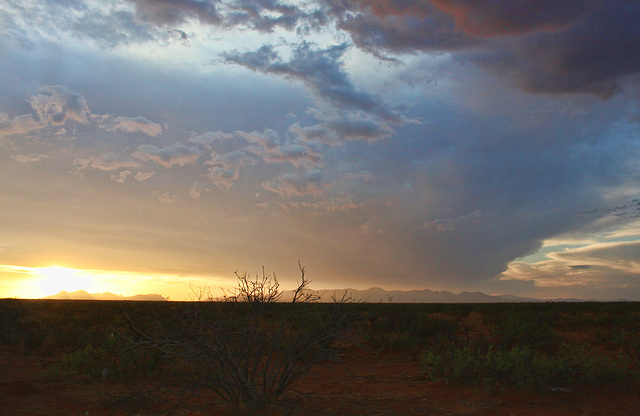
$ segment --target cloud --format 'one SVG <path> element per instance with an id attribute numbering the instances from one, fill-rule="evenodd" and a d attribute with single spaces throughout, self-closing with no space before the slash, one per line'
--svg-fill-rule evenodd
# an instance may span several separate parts
<path id="1" fill-rule="evenodd" d="M 316 108 L 311 108 L 307 112 L 315 117 L 321 123 L 309 126 L 302 126 L 298 123 L 294 123 L 289 129 L 290 132 L 307 142 L 318 142 L 333 145 L 339 144 L 344 141 L 355 140 L 375 141 L 384 139 L 390 137 L 393 131 L 389 125 L 378 118 L 361 111 L 341 112 L 333 110 L 329 108 L 320 109 Z"/>
<path id="2" fill-rule="evenodd" d="M 506 0 L 430 0 L 434 6 L 452 16 L 458 28 L 467 33 L 476 36 L 487 36 L 518 35 L 537 30 L 553 32 L 565 27 L 574 22 L 585 14 L 596 1 L 586 0 L 567 0 L 559 2 L 552 0 L 522 0 L 515 2 Z"/>
<path id="3" fill-rule="evenodd" d="M 278 134 L 275 130 L 271 129 L 266 129 L 262 132 L 255 131 L 249 132 L 238 131 L 237 134 L 246 140 L 251 143 L 256 144 L 266 150 L 273 150 L 279 147 L 281 142 Z"/>
<path id="4" fill-rule="evenodd" d="M 35 120 L 31 114 L 27 114 L 14 117 L 13 118 L 4 113 L 0 113 L 0 137 L 12 135 L 16 135 L 28 133 L 32 131 L 38 130 L 45 126 L 44 124 Z"/>
<path id="5" fill-rule="evenodd" d="M 136 14 L 141 20 L 164 25 L 177 25 L 183 23 L 188 19 L 195 18 L 204 23 L 213 24 L 217 24 L 221 23 L 222 19 L 218 12 L 216 5 L 217 1 L 185 0 L 127 0 L 136 5 Z"/>
<path id="6" fill-rule="evenodd" d="M 210 131 L 200 134 L 192 131 L 188 140 L 188 143 L 209 148 L 214 144 L 232 140 L 235 137 L 233 133 L 228 133 L 220 131 Z"/>
<path id="7" fill-rule="evenodd" d="M 301 174 L 297 173 L 288 173 L 279 178 L 263 182 L 261 186 L 265 189 L 272 191 L 284 197 L 311 195 L 318 195 L 331 188 L 332 184 L 327 182 L 321 170 L 312 170 Z"/>
<path id="8" fill-rule="evenodd" d="M 578 247 L 565 248 L 564 250 L 547 253 L 545 260 L 532 263 L 520 261 L 513 261 L 502 275 L 502 280 L 513 280 L 534 282 L 536 286 L 541 288 L 578 287 L 589 290 L 606 288 L 611 289 L 617 289 L 618 297 L 622 297 L 624 292 L 628 287 L 637 290 L 637 285 L 633 282 L 640 274 L 640 241 L 628 241 L 624 242 L 597 242 Z"/>
<path id="9" fill-rule="evenodd" d="M 589 269 L 593 267 L 592 265 L 571 265 L 570 268 L 574 270 L 585 270 Z"/>
<path id="10" fill-rule="evenodd" d="M 136 168 L 140 166 L 140 163 L 128 156 L 113 152 L 111 152 L 104 155 L 85 158 L 78 158 L 73 163 L 81 169 L 95 169 L 105 171 L 111 171 L 126 168 Z"/>
<path id="11" fill-rule="evenodd" d="M 221 190 L 229 191 L 233 184 L 239 177 L 239 169 L 243 166 L 250 165 L 255 163 L 255 159 L 251 157 L 241 150 L 237 150 L 223 154 L 219 154 L 212 152 L 211 159 L 204 163 L 212 166 L 208 171 L 207 176 L 212 183 Z"/>
<path id="12" fill-rule="evenodd" d="M 210 1 L 194 0 L 128 0 L 136 5 L 136 16 L 143 21 L 169 26 L 177 26 L 191 19 L 196 19 L 202 23 L 230 28 L 238 26 L 248 26 L 253 30 L 261 32 L 270 32 L 279 26 L 291 31 L 295 28 L 299 19 L 309 17 L 293 4 L 284 4 L 274 0 L 240 0 L 223 2 L 215 0 Z"/>
<path id="13" fill-rule="evenodd" d="M 610 242 L 598 243 L 586 246 L 548 254 L 548 257 L 562 262 L 571 266 L 586 264 L 592 266 L 597 266 L 632 274 L 640 274 L 640 241 L 632 241 L 628 242 Z"/>
<path id="14" fill-rule="evenodd" d="M 381 229 L 377 229 L 375 225 L 371 222 L 369 221 L 359 226 L 358 229 L 362 234 L 370 234 L 374 233 L 383 234 L 385 233 L 385 231 Z"/>
<path id="15" fill-rule="evenodd" d="M 195 200 L 200 199 L 202 194 L 202 192 L 205 188 L 203 184 L 200 182 L 195 182 L 191 187 L 188 192 L 189 195 Z"/>
<path id="16" fill-rule="evenodd" d="M 127 177 L 128 177 L 133 173 L 129 170 L 124 170 L 126 171 L 122 171 L 117 174 L 115 174 L 111 175 L 111 179 L 112 179 L 117 182 L 122 183 L 124 183 Z"/>
<path id="17" fill-rule="evenodd" d="M 340 109 L 360 110 L 372 114 L 385 120 L 400 123 L 402 119 L 401 114 L 396 110 L 389 107 L 380 97 L 358 89 L 349 80 L 347 74 L 342 68 L 341 58 L 347 47 L 347 44 L 336 45 L 321 49 L 317 48 L 312 43 L 304 42 L 293 48 L 289 61 L 283 61 L 272 45 L 265 45 L 255 51 L 243 52 L 233 51 L 222 54 L 223 62 L 240 65 L 254 71 L 282 76 L 286 78 L 299 80 L 309 87 L 316 97 L 327 102 Z"/>
<path id="18" fill-rule="evenodd" d="M 262 132 L 243 132 L 241 131 L 235 132 L 241 137 L 252 144 L 247 150 L 267 163 L 274 163 L 289 162 L 295 167 L 299 167 L 304 166 L 308 168 L 319 165 L 322 158 L 322 150 L 313 141 L 301 140 L 288 141 L 281 139 L 278 133 L 270 128 Z"/>
<path id="19" fill-rule="evenodd" d="M 13 159 L 21 163 L 28 164 L 36 163 L 41 161 L 44 160 L 49 159 L 49 155 L 43 154 L 31 154 L 25 155 L 21 154 L 17 154 L 17 155 L 12 156 Z"/>
<path id="20" fill-rule="evenodd" d="M 34 42 L 22 32 L 31 33 L 34 26 L 43 26 L 54 44 L 64 38 L 81 36 L 111 47 L 156 40 L 182 42 L 190 35 L 178 27 L 195 21 L 218 28 L 266 33 L 276 30 L 300 34 L 325 31 L 332 22 L 347 39 L 343 44 L 313 49 L 307 41 L 292 48 L 290 61 L 283 60 L 273 47 L 266 46 L 254 52 L 228 52 L 222 59 L 254 70 L 301 80 L 319 97 L 343 108 L 356 108 L 375 113 L 385 121 L 402 122 L 399 113 L 375 95 L 353 88 L 340 64 L 340 58 L 350 43 L 380 58 L 401 62 L 404 55 L 419 51 L 429 53 L 451 53 L 462 63 L 473 63 L 511 78 L 527 91 L 543 93 L 588 93 L 607 99 L 622 90 L 632 76 L 640 73 L 640 59 L 633 52 L 640 44 L 636 22 L 640 16 L 640 5 L 637 1 L 619 0 L 514 1 L 498 0 L 386 0 L 373 2 L 360 0 L 317 0 L 300 4 L 270 0 L 205 1 L 201 0 L 128 0 L 134 8 L 69 2 L 62 6 L 44 5 L 10 9 L 23 18 L 12 18 L 6 25 L 19 27 L 9 35 L 32 48 Z M 71 112 L 70 117 L 83 120 L 81 112 Z"/>
<path id="21" fill-rule="evenodd" d="M 177 201 L 177 197 L 174 193 L 170 192 L 163 192 L 155 191 L 151 194 L 156 198 L 160 200 L 160 201 L 164 203 L 171 204 Z"/>
<path id="22" fill-rule="evenodd" d="M 87 123 L 87 116 L 90 112 L 85 98 L 80 94 L 73 92 L 62 86 L 57 85 L 40 88 L 41 94 L 34 95 L 30 99 L 31 106 L 36 112 L 41 121 L 54 125 L 61 125 L 70 120 L 83 124 Z"/>
<path id="23" fill-rule="evenodd" d="M 363 140 L 372 141 L 384 139 L 392 135 L 393 131 L 389 123 L 402 124 L 404 119 L 400 112 L 386 103 L 378 96 L 362 90 L 352 84 L 342 66 L 341 59 L 348 45 L 342 44 L 320 49 L 310 43 L 304 42 L 295 46 L 288 61 L 283 61 L 273 46 L 265 45 L 256 51 L 244 52 L 233 51 L 223 54 L 224 62 L 238 64 L 255 71 L 282 76 L 286 78 L 299 80 L 309 87 L 318 102 L 316 106 L 306 111 L 321 123 L 309 126 L 302 126 L 299 122 L 292 125 L 289 130 L 301 139 L 301 143 L 293 144 L 300 150 L 309 143 L 315 142 L 334 145 L 346 140 Z M 315 163 L 318 158 L 311 149 L 306 148 L 304 154 L 310 156 L 309 161 Z M 261 143 L 268 148 L 274 144 Z M 285 152 L 281 151 L 281 158 Z"/>
<path id="24" fill-rule="evenodd" d="M 166 38 L 167 34 L 155 27 L 145 23 L 136 18 L 132 7 L 128 7 L 128 3 L 116 2 L 69 1 L 64 3 L 54 2 L 23 1 L 19 3 L 3 5 L 6 10 L 4 23 L 13 30 L 5 30 L 4 34 L 25 48 L 32 49 L 41 44 L 51 48 L 62 43 L 73 43 L 77 44 L 83 41 L 90 40 L 101 47 L 113 47 Z M 34 28 L 39 33 L 35 35 Z"/>
<path id="25" fill-rule="evenodd" d="M 154 171 L 149 171 L 151 172 L 137 172 L 135 176 L 135 179 L 139 182 L 141 182 L 147 180 L 152 177 L 155 173 Z"/>
<path id="26" fill-rule="evenodd" d="M 549 34 L 543 33 L 527 37 L 516 43 L 513 49 L 506 47 L 500 51 L 478 58 L 479 63 L 496 71 L 514 74 L 524 88 L 532 92 L 555 93 L 590 93 L 606 99 L 622 90 L 622 82 L 626 76 L 640 73 L 640 57 L 628 51 L 640 49 L 640 30 L 635 23 L 640 17 L 640 4 L 622 4 L 617 2 L 611 6 L 601 6 L 565 30 Z"/>
<path id="27" fill-rule="evenodd" d="M 414 51 L 437 52 L 451 52 L 462 62 L 473 62 L 485 68 L 514 77 L 524 89 L 532 92 L 549 93 L 589 93 L 606 99 L 620 91 L 625 77 L 640 73 L 640 59 L 637 54 L 628 52 L 640 48 L 640 37 L 637 22 L 640 17 L 640 3 L 621 0 L 607 1 L 601 0 L 537 1 L 529 0 L 514 2 L 495 0 L 434 0 L 427 2 L 398 0 L 381 2 L 371 10 L 364 2 L 357 1 L 337 15 L 342 29 L 349 33 L 357 46 L 374 54 L 403 53 Z"/>
<path id="28" fill-rule="evenodd" d="M 200 151 L 195 147 L 186 145 L 179 142 L 172 145 L 164 147 L 160 147 L 153 145 L 140 145 L 132 155 L 136 159 L 144 162 L 153 161 L 162 165 L 166 168 L 177 166 L 183 166 L 187 164 L 195 163 L 200 156 Z"/>
<path id="29" fill-rule="evenodd" d="M 133 117 L 126 117 L 120 116 L 111 120 L 107 128 L 110 131 L 123 131 L 131 133 L 138 131 L 140 131 L 149 136 L 153 136 L 154 137 L 163 132 L 162 126 L 149 120 L 146 118 L 141 116 Z"/>
<path id="30" fill-rule="evenodd" d="M 238 0 L 229 4 L 231 10 L 228 12 L 226 24 L 232 26 L 243 24 L 249 24 L 256 30 L 260 32 L 270 32 L 277 27 L 282 27 L 289 30 L 294 29 L 299 19 L 306 16 L 297 7 L 291 4 L 283 4 L 275 0 Z"/>
<path id="31" fill-rule="evenodd" d="M 63 86 L 55 85 L 41 88 L 40 93 L 30 97 L 29 102 L 36 113 L 38 120 L 32 114 L 28 114 L 12 117 L 4 113 L 0 113 L 0 137 L 14 135 L 25 134 L 43 129 L 49 126 L 63 126 L 67 121 L 73 121 L 87 126 L 93 124 L 112 133 L 123 131 L 132 133 L 138 131 L 150 136 L 156 136 L 162 133 L 162 126 L 141 116 L 131 117 L 92 114 L 83 95 L 72 91 Z M 60 127 L 54 135 L 61 136 L 67 134 L 67 129 Z"/>
<path id="32" fill-rule="evenodd" d="M 58 17 L 65 23 L 56 27 L 70 31 L 74 37 L 81 36 L 91 39 L 101 46 L 114 47 L 136 43 L 142 43 L 160 39 L 166 39 L 171 36 L 171 32 L 160 31 L 156 28 L 136 18 L 135 14 L 124 8 L 112 3 L 104 3 L 100 5 L 79 4 L 76 9 Z M 49 12 L 48 16 L 56 16 L 60 8 Z"/>
<path id="33" fill-rule="evenodd" d="M 634 199 L 629 201 L 610 209 L 612 215 L 616 217 L 627 219 L 640 218 L 640 199 Z"/>
<path id="34" fill-rule="evenodd" d="M 238 169 L 231 169 L 218 166 L 213 166 L 208 170 L 207 176 L 213 185 L 224 191 L 229 191 L 233 185 L 233 184 L 238 178 Z"/>
<path id="35" fill-rule="evenodd" d="M 354 1 L 354 7 L 345 9 L 336 14 L 338 21 L 338 27 L 348 33 L 356 46 L 381 58 L 389 59 L 386 55 L 390 53 L 395 54 L 410 53 L 417 51 L 437 52 L 442 51 L 456 51 L 480 45 L 484 42 L 472 36 L 467 35 L 456 29 L 454 21 L 448 14 L 436 9 L 426 1 L 398 1 L 376 2 L 374 7 L 367 1 Z"/>

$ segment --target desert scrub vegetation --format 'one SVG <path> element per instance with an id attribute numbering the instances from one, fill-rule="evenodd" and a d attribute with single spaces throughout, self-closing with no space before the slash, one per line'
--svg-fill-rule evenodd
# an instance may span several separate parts
<path id="1" fill-rule="evenodd" d="M 268 414 L 291 387 L 292 383 L 319 363 L 340 358 L 340 352 L 335 343 L 349 339 L 352 314 L 341 305 L 314 303 L 320 297 L 309 289 L 304 267 L 300 266 L 301 278 L 290 303 L 278 302 L 283 294 L 275 274 L 250 275 L 236 273 L 238 284 L 233 290 L 226 292 L 222 299 L 214 299 L 206 288 L 194 290 L 196 300 L 188 304 L 175 319 L 165 322 L 158 335 L 152 336 L 137 327 L 135 317 L 130 320 L 143 339 L 138 346 L 159 351 L 176 373 L 187 374 L 180 382 L 195 392 L 209 391 L 218 396 L 234 412 L 241 410 L 246 414 Z"/>
<path id="2" fill-rule="evenodd" d="M 436 337 L 450 337 L 457 331 L 458 323 L 458 317 L 446 316 L 433 312 L 426 305 L 412 304 L 394 304 L 390 303 L 372 304 L 363 303 L 358 305 L 360 312 L 358 322 L 366 345 L 374 351 L 398 352 L 403 351 L 415 352 L 429 343 L 434 341 Z"/>
<path id="3" fill-rule="evenodd" d="M 424 375 L 433 379 L 443 379 L 467 382 L 471 381 L 491 387 L 554 386 L 559 387 L 590 386 L 608 386 L 614 384 L 621 384 L 637 383 L 639 379 L 637 371 L 633 369 L 631 357 L 625 354 L 606 356 L 590 350 L 585 346 L 575 346 L 564 343 L 556 353 L 545 353 L 528 346 L 516 346 L 506 349 L 494 349 L 492 345 L 484 346 L 452 346 L 437 352 L 428 350 L 422 355 L 421 364 Z"/>
<path id="4" fill-rule="evenodd" d="M 355 342 L 375 353 L 410 355 L 426 379 L 470 383 L 489 389 L 539 388 L 546 392 L 551 387 L 579 390 L 590 387 L 640 392 L 640 303 L 595 303 L 469 304 L 321 303 L 300 268 L 302 276 L 294 302 L 283 302 L 283 293 L 275 276 L 238 274 L 238 286 L 215 299 L 206 288 L 195 290 L 192 302 L 0 300 L 0 348 L 46 357 L 40 366 L 44 380 L 76 380 L 100 389 L 100 404 L 132 414 L 158 414 L 151 409 L 170 399 L 176 415 L 191 408 L 205 412 L 221 406 L 230 414 L 309 414 L 308 409 L 296 408 L 295 386 L 314 378 L 299 379 L 324 361 L 335 360 Z"/>
<path id="5" fill-rule="evenodd" d="M 455 333 L 440 338 L 426 346 L 420 358 L 421 370 L 425 378 L 479 384 L 491 388 L 530 387 L 554 387 L 573 388 L 579 386 L 614 386 L 618 388 L 636 390 L 640 387 L 639 344 L 639 327 L 634 325 L 639 315 L 638 304 L 528 304 L 524 305 L 509 305 L 501 314 L 488 305 L 482 319 L 474 328 L 462 324 Z M 624 316 L 615 318 L 605 309 L 614 309 Z"/>

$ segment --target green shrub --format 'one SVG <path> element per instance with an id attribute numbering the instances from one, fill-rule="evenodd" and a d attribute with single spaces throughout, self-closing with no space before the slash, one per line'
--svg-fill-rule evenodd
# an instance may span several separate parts
<path id="1" fill-rule="evenodd" d="M 575 345 L 563 344 L 556 353 L 551 354 L 526 346 L 517 345 L 505 350 L 494 349 L 493 346 L 482 348 L 451 344 L 449 348 L 439 351 L 426 351 L 421 357 L 421 368 L 424 376 L 433 379 L 441 379 L 484 384 L 490 386 L 526 386 L 543 385 L 552 386 L 585 385 L 594 386 L 616 384 L 632 384 L 640 382 L 640 374 L 637 368 L 633 369 L 633 358 L 623 352 L 613 355 L 606 355 L 595 352 L 584 345 Z"/>
<path id="2" fill-rule="evenodd" d="M 497 326 L 496 334 L 503 348 L 512 348 L 518 346 L 526 346 L 547 351 L 551 351 L 556 350 L 560 343 L 560 339 L 556 330 L 554 329 L 546 316 L 539 314 L 518 314 L 513 312 L 508 314 Z"/>

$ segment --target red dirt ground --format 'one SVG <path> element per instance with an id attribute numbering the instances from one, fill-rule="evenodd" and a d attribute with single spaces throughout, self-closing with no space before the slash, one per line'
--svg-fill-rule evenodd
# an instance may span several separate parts
<path id="1" fill-rule="evenodd" d="M 420 376 L 418 361 L 404 353 L 390 353 L 378 354 L 367 351 L 353 349 L 346 354 L 342 363 L 329 363 L 319 367 L 311 374 L 298 381 L 294 387 L 300 394 L 293 395 L 286 407 L 275 415 L 401 415 L 484 416 L 494 415 L 515 416 L 640 416 L 640 394 L 636 392 L 620 392 L 604 389 L 585 391 L 488 391 L 480 387 L 449 385 L 423 380 Z M 94 415 L 161 415 L 171 408 L 175 398 L 167 394 L 155 397 L 146 408 L 127 413 L 121 405 L 104 405 L 105 392 L 115 392 L 120 387 L 112 382 L 77 377 L 55 380 L 43 378 L 42 365 L 55 357 L 21 353 L 0 348 L 0 416 L 20 415 L 77 416 Z M 191 406 L 179 407 L 174 414 L 181 415 L 228 415 L 233 413 L 215 410 L 221 406 L 204 407 L 190 401 Z"/>

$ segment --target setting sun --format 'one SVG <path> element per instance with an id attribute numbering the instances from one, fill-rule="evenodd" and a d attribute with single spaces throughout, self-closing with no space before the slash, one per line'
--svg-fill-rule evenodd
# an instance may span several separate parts
<path id="1" fill-rule="evenodd" d="M 90 276 L 81 270 L 56 266 L 36 269 L 36 273 L 43 278 L 38 284 L 44 294 L 48 296 L 64 291 L 71 292 L 81 290 L 90 290 L 92 285 L 92 280 Z"/>

